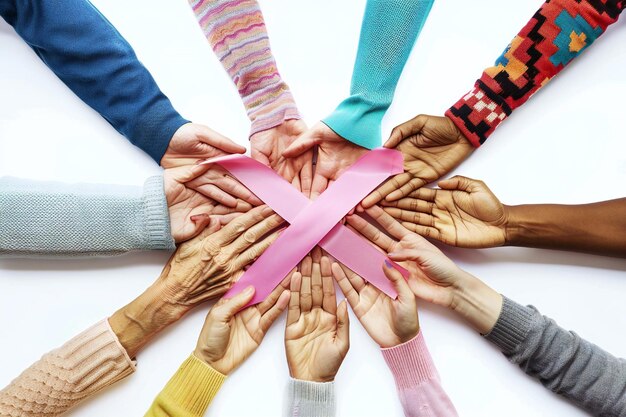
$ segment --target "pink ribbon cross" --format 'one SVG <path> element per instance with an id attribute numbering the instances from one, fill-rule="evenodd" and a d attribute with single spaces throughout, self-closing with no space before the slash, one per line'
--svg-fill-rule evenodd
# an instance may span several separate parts
<path id="1" fill-rule="evenodd" d="M 206 160 L 204 164 L 217 163 L 228 171 L 290 224 L 270 247 L 258 258 L 228 292 L 225 296 L 233 296 L 251 284 L 257 289 L 249 306 L 263 301 L 285 277 L 317 244 L 335 258 L 392 298 L 396 297 L 397 293 L 382 271 L 382 264 L 387 257 L 364 239 L 340 223 L 343 217 L 377 186 L 390 176 L 403 172 L 403 159 L 401 153 L 392 149 L 379 148 L 368 152 L 343 174 L 314 202 L 308 199 L 270 168 L 249 157 L 241 155 L 232 155 Z M 407 278 L 409 273 L 397 264 L 397 269 Z"/>

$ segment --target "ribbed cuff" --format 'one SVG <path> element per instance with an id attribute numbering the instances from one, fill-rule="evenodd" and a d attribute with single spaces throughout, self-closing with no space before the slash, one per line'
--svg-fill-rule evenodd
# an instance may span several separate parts
<path id="1" fill-rule="evenodd" d="M 500 97 L 489 89 L 482 81 L 478 80 L 473 89 L 454 104 L 444 115 L 450 118 L 468 140 L 476 147 L 480 147 L 499 125 L 503 121 L 510 115 L 512 111 L 508 104 Z"/>
<path id="2" fill-rule="evenodd" d="M 381 351 L 383 356 L 393 375 L 399 390 L 410 388 L 420 384 L 426 380 L 439 378 L 437 371 L 426 345 L 421 330 L 414 338 L 409 341 L 391 348 L 382 348 Z"/>
<path id="3" fill-rule="evenodd" d="M 352 96 L 345 100 L 336 108 L 334 112 L 321 121 L 325 124 L 337 134 L 347 140 L 367 149 L 373 149 L 381 145 L 381 123 L 390 103 L 379 103 L 367 102 L 356 96 Z"/>
<path id="4" fill-rule="evenodd" d="M 334 382 L 330 382 L 322 383 L 289 378 L 287 397 L 287 409 L 284 415 L 295 417 L 331 417 L 335 415 L 335 407 L 336 409 L 335 399 Z"/>
<path id="5" fill-rule="evenodd" d="M 491 332 L 484 336 L 488 340 L 496 345 L 506 355 L 512 353 L 527 337 L 532 325 L 532 317 L 534 313 L 530 308 L 520 305 L 504 296 L 503 299 L 502 309 L 499 317 Z"/>
<path id="6" fill-rule="evenodd" d="M 169 211 L 164 190 L 163 176 L 154 176 L 147 179 L 144 185 L 143 202 L 144 226 L 145 240 L 148 250 L 171 250 L 175 248 L 175 243 L 171 233 Z"/>
<path id="7" fill-rule="evenodd" d="M 215 370 L 192 354 L 183 363 L 158 396 L 165 398 L 166 401 L 177 406 L 177 409 L 183 409 L 193 416 L 202 417 L 213 399 L 221 387 L 225 380 L 226 376 Z"/>
<path id="8" fill-rule="evenodd" d="M 250 136 L 262 131 L 270 129 L 280 125 L 285 121 L 301 118 L 294 99 L 287 85 L 282 81 L 274 85 L 266 86 L 261 90 L 246 97 L 241 97 L 247 109 L 248 115 L 251 121 L 251 125 Z"/>

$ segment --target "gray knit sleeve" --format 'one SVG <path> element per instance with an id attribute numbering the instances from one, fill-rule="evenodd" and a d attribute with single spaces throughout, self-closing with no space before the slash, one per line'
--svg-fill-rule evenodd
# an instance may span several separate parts
<path id="1" fill-rule="evenodd" d="M 626 417 L 626 360 L 615 357 L 577 335 L 558 326 L 555 321 L 542 315 L 532 306 L 524 307 L 503 296 L 503 306 L 499 319 L 491 332 L 485 337 L 499 348 L 510 361 L 517 364 L 528 374 L 538 379 L 544 386 L 569 399 L 593 415 L 607 417 Z"/>
<path id="2" fill-rule="evenodd" d="M 163 187 L 163 176 L 148 178 L 143 187 L 93 184 L 68 184 L 28 180 L 6 177 L 0 179 L 0 257 L 57 258 L 101 256 L 116 255 L 135 250 L 173 249 L 175 245 L 170 230 L 168 209 Z"/>
<path id="3" fill-rule="evenodd" d="M 335 417 L 335 405 L 334 382 L 321 383 L 294 379 L 290 378 L 288 384 L 284 415 L 287 417 Z"/>

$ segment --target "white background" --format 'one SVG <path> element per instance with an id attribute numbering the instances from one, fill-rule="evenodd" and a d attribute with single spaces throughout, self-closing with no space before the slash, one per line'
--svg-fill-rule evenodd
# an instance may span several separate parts
<path id="1" fill-rule="evenodd" d="M 504 203 L 583 203 L 625 196 L 626 150 L 624 127 L 626 28 L 622 21 L 614 26 L 589 50 L 512 117 L 456 172 L 484 180 Z M 161 170 L 139 150 L 132 146 L 55 77 L 6 23 L 0 22 L 0 175 L 74 182 L 139 184 Z M 138 253 L 116 258 L 73 261 L 0 261 L 0 386 L 4 386 L 37 358 L 108 315 L 140 293 L 158 276 L 168 253 Z M 457 263 L 518 302 L 534 304 L 545 314 L 616 355 L 626 358 L 625 260 L 553 251 L 510 248 L 472 250 L 444 249 Z M 485 67 L 493 63 L 510 40 L 528 20 L 543 1 L 437 1 L 413 51 L 384 124 L 384 137 L 398 124 L 420 113 L 439 115 L 469 89 Z M 185 0 L 97 0 L 93 1 L 129 41 L 179 111 L 186 117 L 206 124 L 245 145 L 250 124 L 234 87 L 205 41 Z M 365 1 L 316 0 L 312 1 L 265 0 L 262 4 L 281 73 L 289 84 L 309 125 L 328 114 L 348 91 Z M 440 308 L 420 304 L 421 325 L 446 390 L 462 416 L 579 416 L 585 414 L 532 380 L 462 322 Z M 192 349 L 209 305 L 202 306 L 164 333 L 138 355 L 138 372 L 77 408 L 70 415 L 83 417 L 140 416 Z M 280 416 L 287 373 L 282 340 L 284 317 L 273 327 L 258 352 L 229 378 L 207 413 L 211 416 Z M 393 381 L 377 348 L 352 316 L 351 349 L 336 379 L 339 416 L 402 416 Z"/>

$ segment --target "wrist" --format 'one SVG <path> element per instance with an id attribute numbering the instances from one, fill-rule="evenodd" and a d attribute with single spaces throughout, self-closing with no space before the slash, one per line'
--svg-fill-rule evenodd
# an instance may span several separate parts
<path id="1" fill-rule="evenodd" d="M 452 310 L 469 322 L 469 324 L 481 334 L 485 334 L 489 333 L 497 321 L 502 307 L 502 296 L 497 292 L 477 278 L 466 272 L 462 271 L 464 275 L 454 287 L 453 298 L 451 305 Z"/>

